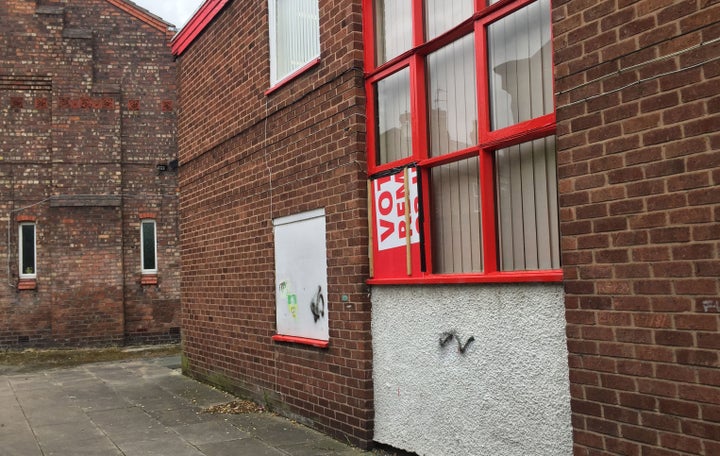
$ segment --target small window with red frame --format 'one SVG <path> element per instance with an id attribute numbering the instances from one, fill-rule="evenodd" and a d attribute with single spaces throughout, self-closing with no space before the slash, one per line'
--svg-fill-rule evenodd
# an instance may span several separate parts
<path id="1" fill-rule="evenodd" d="M 320 51 L 319 0 L 268 0 L 271 88 L 280 85 L 319 61 Z"/>

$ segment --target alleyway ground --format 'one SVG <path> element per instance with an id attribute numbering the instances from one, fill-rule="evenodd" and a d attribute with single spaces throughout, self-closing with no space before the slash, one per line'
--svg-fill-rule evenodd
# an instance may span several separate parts
<path id="1" fill-rule="evenodd" d="M 2 353 L 0 361 L 0 456 L 99 455 L 217 456 L 232 455 L 352 456 L 370 453 L 353 448 L 315 431 L 266 411 L 237 414 L 207 413 L 208 409 L 235 401 L 235 397 L 183 376 L 180 371 L 180 358 L 171 347 L 152 356 L 86 364 L 69 359 L 62 368 L 47 368 L 48 362 L 7 364 L 8 353 Z M 64 364 L 49 362 L 53 366 Z"/>

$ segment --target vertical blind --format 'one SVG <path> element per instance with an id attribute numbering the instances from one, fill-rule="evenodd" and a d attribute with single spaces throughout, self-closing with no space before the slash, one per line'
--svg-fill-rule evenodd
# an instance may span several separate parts
<path id="1" fill-rule="evenodd" d="M 505 270 L 551 269 L 559 267 L 557 185 L 555 151 L 555 139 L 551 137 L 516 145 L 496 152 L 496 189 L 500 254 L 500 269 Z M 492 129 L 500 129 L 553 112 L 552 79 L 550 36 L 550 0 L 539 0 L 488 26 L 489 65 Z"/>
<path id="2" fill-rule="evenodd" d="M 549 0 L 539 0 L 495 22 L 488 27 L 488 42 L 491 112 L 492 129 L 499 129 L 553 112 L 552 69 L 550 38 L 550 7 Z"/>
<path id="3" fill-rule="evenodd" d="M 377 164 L 383 164 L 407 157 L 412 154 L 412 135 L 410 109 L 410 69 L 406 68 L 376 83 L 375 92 L 377 110 L 376 117 L 376 158 Z"/>
<path id="4" fill-rule="evenodd" d="M 427 60 L 429 121 L 430 156 L 437 156 L 476 145 L 478 141 L 478 110 L 476 80 L 474 35 L 470 34 L 429 55 Z"/>
<path id="5" fill-rule="evenodd" d="M 482 272 L 482 262 L 481 221 L 479 194 L 479 160 L 477 156 L 469 159 L 454 162 L 432 168 L 430 173 L 431 183 L 431 220 L 433 232 L 432 245 L 433 273 Z"/>
<path id="6" fill-rule="evenodd" d="M 412 47 L 412 11 L 411 7 L 412 3 L 410 0 L 377 0 L 374 2 L 375 20 L 375 38 L 376 64 L 380 65 L 408 50 Z"/>
<path id="7" fill-rule="evenodd" d="M 451 29 L 472 16 L 474 7 L 474 0 L 454 0 L 450 1 L 444 0 L 425 0 L 424 4 L 425 22 L 425 36 L 426 40 L 432 39 Z"/>
<path id="8" fill-rule="evenodd" d="M 559 250 L 559 239 L 555 137 L 547 137 L 496 151 L 496 187 L 498 230 L 501 270 L 522 270 L 555 269 L 560 267 Z"/>
<path id="9" fill-rule="evenodd" d="M 272 76 L 273 83 L 282 79 L 320 55 L 319 26 L 319 13 L 318 0 L 270 0 L 274 6 L 274 26 L 273 31 L 275 39 L 270 42 L 274 44 L 275 55 L 271 65 L 274 69 Z"/>

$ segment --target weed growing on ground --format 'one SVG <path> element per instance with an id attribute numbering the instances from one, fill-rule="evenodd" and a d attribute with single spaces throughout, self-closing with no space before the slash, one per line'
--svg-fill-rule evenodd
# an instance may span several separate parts
<path id="1" fill-rule="evenodd" d="M 0 374 L 19 373 L 25 373 L 54 368 L 67 368 L 89 363 L 117 361 L 154 357 L 173 356 L 180 354 L 181 348 L 179 344 L 171 345 L 145 346 L 71 349 L 33 349 L 0 351 Z"/>

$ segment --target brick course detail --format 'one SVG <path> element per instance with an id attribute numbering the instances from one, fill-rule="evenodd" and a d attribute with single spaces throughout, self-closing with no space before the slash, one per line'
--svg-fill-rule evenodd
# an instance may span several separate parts
<path id="1" fill-rule="evenodd" d="M 614 1 L 556 0 L 553 5 L 561 224 L 573 419 L 576 455 L 620 454 L 625 455 L 717 454 L 720 450 L 720 374 L 720 273 L 720 118 L 718 114 L 720 3 L 693 1 Z"/>
<path id="2" fill-rule="evenodd" d="M 167 30 L 140 10 L 120 0 L 65 1 L 3 0 L 0 4 L 0 202 L 0 224 L 11 237 L 0 244 L 3 280 L 0 290 L 0 347 L 49 346 L 179 341 L 180 310 L 179 297 L 178 187 L 175 173 L 158 173 L 156 165 L 176 159 L 175 70 Z M 155 286 L 142 286 L 140 266 L 140 212 L 157 213 L 159 274 Z M 32 220 L 37 226 L 37 279 L 18 280 L 18 222 Z M 128 100 L 140 100 L 137 110 L 128 109 Z"/>
<path id="3" fill-rule="evenodd" d="M 270 404 L 274 409 L 334 436 L 365 447 L 371 444 L 373 416 L 370 323 L 370 304 L 364 280 L 368 277 L 364 95 L 362 65 L 361 13 L 353 2 L 320 1 L 322 57 L 319 64 L 266 96 L 270 81 L 267 32 L 267 1 L 230 2 L 224 11 L 179 58 L 179 83 L 181 90 L 179 132 L 183 270 L 183 332 L 188 374 Z M 320 208 L 325 208 L 328 281 L 329 348 L 323 349 L 271 340 L 276 330 L 273 219 Z"/>

